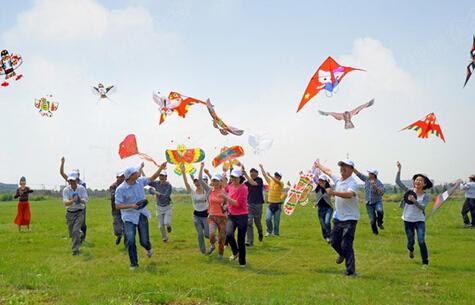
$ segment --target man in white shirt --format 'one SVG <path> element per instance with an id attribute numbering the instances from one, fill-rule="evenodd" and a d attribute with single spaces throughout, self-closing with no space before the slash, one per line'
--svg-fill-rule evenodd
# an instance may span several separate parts
<path id="1" fill-rule="evenodd" d="M 329 195 L 335 196 L 335 211 L 333 217 L 334 223 L 331 240 L 331 245 L 339 255 L 336 260 L 337 265 L 345 261 L 346 269 L 346 275 L 351 276 L 356 275 L 355 266 L 355 260 L 353 244 L 357 222 L 360 216 L 358 194 L 358 186 L 355 179 L 352 176 L 354 169 L 354 162 L 350 160 L 344 160 L 337 163 L 340 168 L 340 177 L 332 174 L 332 171 L 319 163 L 317 163 L 317 167 L 334 180 L 335 186 L 334 190 L 330 188 L 326 190 Z"/>

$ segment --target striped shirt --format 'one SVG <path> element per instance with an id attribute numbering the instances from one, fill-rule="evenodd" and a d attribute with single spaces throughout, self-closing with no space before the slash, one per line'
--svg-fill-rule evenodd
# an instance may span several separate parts
<path id="1" fill-rule="evenodd" d="M 359 177 L 358 178 L 365 182 L 365 200 L 367 204 L 374 204 L 382 201 L 383 193 L 384 195 L 385 189 L 383 183 L 378 179 L 376 179 L 376 181 L 375 186 L 372 185 L 370 180 L 369 177 L 359 172 L 355 174 Z M 375 189 L 381 190 L 379 192 Z"/>

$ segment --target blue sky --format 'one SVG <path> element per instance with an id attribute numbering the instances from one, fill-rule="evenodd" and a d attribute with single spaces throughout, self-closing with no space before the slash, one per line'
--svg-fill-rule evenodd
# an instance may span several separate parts
<path id="1" fill-rule="evenodd" d="M 0 181 L 14 182 L 22 175 L 29 177 L 31 184 L 53 186 L 61 183 L 56 167 L 61 156 L 66 155 L 69 168 L 82 168 L 92 186 L 107 187 L 116 171 L 128 165 L 137 164 L 138 159 L 119 160 L 116 153 L 117 144 L 128 132 L 136 134 L 143 151 L 162 159 L 164 150 L 180 142 L 205 149 L 210 160 L 222 145 L 242 145 L 247 149 L 247 137 L 221 136 L 211 127 L 205 110 L 192 108 L 186 121 L 172 116 L 161 126 L 157 126 L 158 112 L 151 100 L 151 91 L 158 90 L 165 94 L 173 90 L 202 99 L 210 97 L 225 121 L 254 133 L 264 133 L 275 139 L 273 148 L 262 155 L 254 155 L 249 151 L 243 161 L 250 167 L 262 162 L 272 170 L 282 170 L 285 180 L 295 180 L 298 171 L 308 168 L 317 156 L 332 166 L 348 153 L 361 169 L 377 167 L 384 182 L 393 182 L 395 160 L 401 159 L 408 176 L 414 172 L 424 171 L 439 183 L 465 177 L 473 172 L 475 164 L 469 153 L 475 149 L 473 142 L 475 79 L 462 89 L 472 36 L 475 32 L 475 3 L 461 0 L 457 4 L 401 1 L 360 1 L 343 4 L 318 1 L 160 1 L 39 0 L 10 2 L 12 6 L 0 21 L 2 47 L 23 55 L 25 62 L 21 69 L 25 79 L 0 92 L 0 103 L 8 106 L 0 126 L 7 133 L 5 141 L 10 144 L 1 152 Z M 354 73 L 347 76 L 338 95 L 332 98 L 317 97 L 296 115 L 295 110 L 310 77 L 327 56 L 332 56 L 341 64 L 367 69 L 366 73 Z M 446 144 L 434 138 L 422 141 L 411 131 L 397 132 L 401 128 L 431 112 L 436 113 L 447 139 Z M 356 130 L 344 131 L 341 123 L 316 114 L 318 110 L 343 111 L 374 98 L 377 104 L 355 119 Z M 50 92 L 61 100 L 60 109 L 51 120 L 41 119 L 31 106 L 33 99 Z M 118 88 L 113 104 L 99 105 L 89 89 L 100 81 L 114 83 Z M 42 156 L 41 161 L 31 158 L 25 147 Z M 174 184 L 181 185 L 177 177 L 171 177 Z"/>

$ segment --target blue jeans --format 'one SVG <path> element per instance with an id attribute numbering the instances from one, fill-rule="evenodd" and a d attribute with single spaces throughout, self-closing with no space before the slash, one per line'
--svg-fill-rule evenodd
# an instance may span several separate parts
<path id="1" fill-rule="evenodd" d="M 321 226 L 322 234 L 323 238 L 325 239 L 330 238 L 331 234 L 331 218 L 333 211 L 334 210 L 330 207 L 317 207 L 317 215 Z"/>
<path id="2" fill-rule="evenodd" d="M 425 222 L 421 221 L 417 222 L 410 222 L 404 221 L 405 231 L 407 238 L 407 249 L 412 252 L 414 251 L 415 237 L 415 232 L 417 232 L 417 236 L 423 264 L 429 264 L 428 256 L 428 252 L 427 247 L 425 241 Z"/>
<path id="3" fill-rule="evenodd" d="M 374 203 L 371 203 L 367 202 L 366 207 L 370 222 L 372 230 L 374 234 L 378 234 L 378 226 L 381 226 L 383 223 L 384 212 L 383 209 L 382 201 L 378 201 Z"/>
<path id="4" fill-rule="evenodd" d="M 282 209 L 281 204 L 278 204 L 270 203 L 267 209 L 266 214 L 266 221 L 267 233 L 271 234 L 273 232 L 274 235 L 279 235 L 279 231 L 280 217 Z"/>
<path id="5" fill-rule="evenodd" d="M 126 244 L 130 260 L 131 266 L 138 266 L 138 261 L 137 250 L 135 241 L 136 229 L 138 229 L 140 243 L 146 250 L 150 250 L 152 248 L 149 237 L 149 230 L 148 219 L 145 215 L 141 214 L 139 218 L 138 226 L 128 221 L 124 222 L 124 228 L 126 239 Z"/>

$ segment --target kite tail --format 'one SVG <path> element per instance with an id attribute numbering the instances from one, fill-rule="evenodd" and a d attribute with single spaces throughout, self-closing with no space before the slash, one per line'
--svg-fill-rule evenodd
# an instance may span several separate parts
<path id="1" fill-rule="evenodd" d="M 147 161 L 151 162 L 158 167 L 160 167 L 160 165 L 151 157 L 146 154 L 142 153 L 138 153 L 139 157 Z"/>

